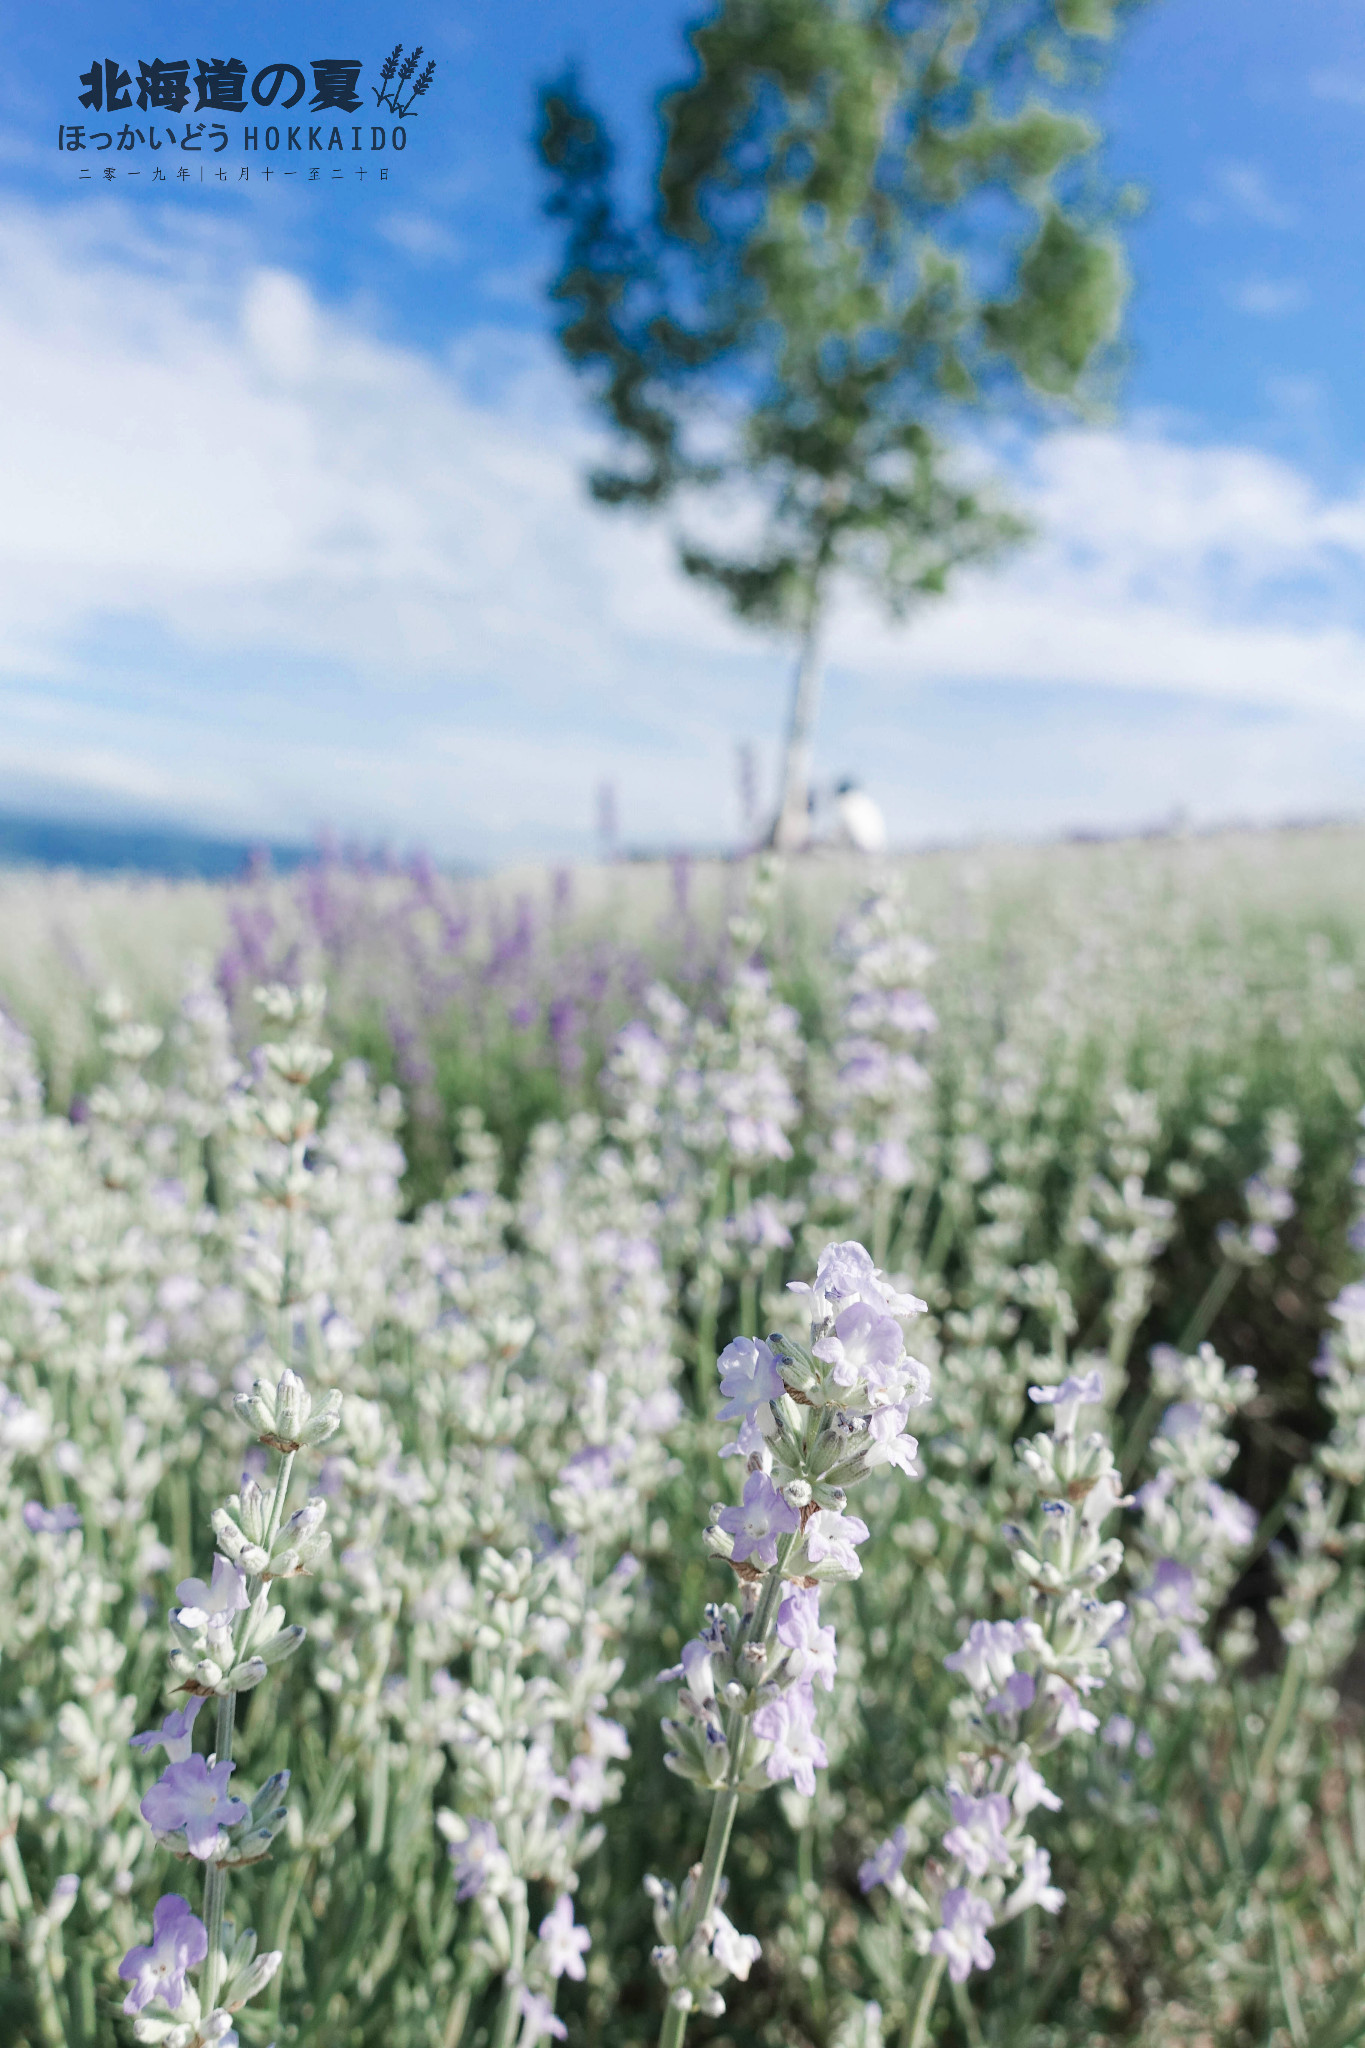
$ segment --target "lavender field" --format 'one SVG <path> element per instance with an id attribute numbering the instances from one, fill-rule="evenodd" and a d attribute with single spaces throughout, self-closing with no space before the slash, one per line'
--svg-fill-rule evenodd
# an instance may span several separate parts
<path id="1" fill-rule="evenodd" d="M 1365 1611 L 1365 933 L 1358 829 L 928 855 L 899 861 L 643 865 L 470 881 L 336 860 L 227 888 L 0 877 L 0 1511 L 10 1564 L 0 1601 L 0 2038 L 36 2048 L 223 2043 L 528 2048 L 541 2041 L 940 2048 L 1348 2048 L 1365 2030 L 1365 1772 L 1356 1653 Z"/>

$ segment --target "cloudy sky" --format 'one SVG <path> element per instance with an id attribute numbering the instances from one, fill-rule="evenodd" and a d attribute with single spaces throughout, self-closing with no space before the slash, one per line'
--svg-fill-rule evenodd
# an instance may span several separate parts
<path id="1" fill-rule="evenodd" d="M 771 785 L 788 668 L 784 650 L 735 626 L 673 571 L 667 534 L 591 509 L 578 482 L 591 427 L 548 342 L 542 285 L 553 259 L 529 146 L 534 85 L 572 57 L 623 126 L 628 171 L 647 163 L 654 91 L 683 72 L 685 8 L 659 0 L 458 0 L 405 13 L 372 4 L 179 6 L 65 3 L 6 12 L 0 93 L 0 387 L 6 412 L 0 518 L 0 808 L 188 821 L 205 830 L 302 838 L 323 827 L 476 860 L 591 851 L 598 785 L 610 779 L 627 842 L 717 842 L 737 830 L 736 747 L 750 742 Z M 819 748 L 821 773 L 861 775 L 904 843 L 1159 821 L 1299 817 L 1359 809 L 1365 770 L 1365 263 L 1365 57 L 1355 0 L 1157 0 L 1119 50 L 1103 103 L 1107 171 L 1151 196 L 1129 245 L 1136 283 L 1121 404 L 1107 423 L 1018 436 L 1001 450 L 1043 534 L 1032 550 L 895 630 L 853 605 L 838 620 Z M 423 43 L 439 68 L 403 158 L 349 153 L 343 178 L 265 179 L 232 114 L 222 156 L 164 148 L 57 150 L 58 123 L 105 131 L 78 99 L 92 62 L 209 57 L 308 66 L 319 53 L 363 58 L 362 93 L 397 40 Z"/>

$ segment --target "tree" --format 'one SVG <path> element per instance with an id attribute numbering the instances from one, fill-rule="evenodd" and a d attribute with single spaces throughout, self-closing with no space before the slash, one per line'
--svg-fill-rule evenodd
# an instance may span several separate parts
<path id="1" fill-rule="evenodd" d="M 678 542 L 682 567 L 720 592 L 740 618 L 791 634 L 797 649 L 775 844 L 799 847 L 807 833 L 812 744 L 830 596 L 840 579 L 860 579 L 894 616 L 944 588 L 957 565 L 993 559 L 1029 530 L 963 457 L 970 418 L 1010 400 L 1073 405 L 1083 398 L 1117 333 L 1127 278 L 1114 227 L 1123 205 L 1100 186 L 1091 166 L 1100 134 L 1078 105 L 1097 72 L 1092 54 L 1140 0 L 724 0 L 689 36 L 697 64 L 693 82 L 665 96 L 654 205 L 636 222 L 624 223 L 615 204 L 613 143 L 570 72 L 541 93 L 540 153 L 552 183 L 546 211 L 564 227 L 563 263 L 550 292 L 564 310 L 558 339 L 624 446 L 622 462 L 588 477 L 599 502 L 657 510 L 676 501 L 690 519 Z M 746 536 L 722 546 L 697 531 L 697 510 L 720 495 Z"/>

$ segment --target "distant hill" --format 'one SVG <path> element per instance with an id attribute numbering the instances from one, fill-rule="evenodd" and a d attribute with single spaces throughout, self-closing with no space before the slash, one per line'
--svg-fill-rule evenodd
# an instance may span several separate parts
<path id="1" fill-rule="evenodd" d="M 0 812 L 0 867 L 66 867 L 99 872 L 134 872 L 170 878 L 223 880 L 242 875 L 254 858 L 267 853 L 275 870 L 291 870 L 309 858 L 316 849 L 254 841 L 218 839 L 171 827 L 64 819 Z"/>

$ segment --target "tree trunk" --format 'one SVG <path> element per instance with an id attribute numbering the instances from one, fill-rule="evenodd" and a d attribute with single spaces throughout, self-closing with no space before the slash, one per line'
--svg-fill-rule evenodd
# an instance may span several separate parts
<path id="1" fill-rule="evenodd" d="M 813 597 L 802 638 L 794 677 L 786 740 L 780 804 L 769 842 L 778 851 L 790 852 L 803 850 L 810 840 L 810 792 L 814 728 L 823 670 L 823 652 L 821 644 L 822 608 L 818 594 Z"/>

